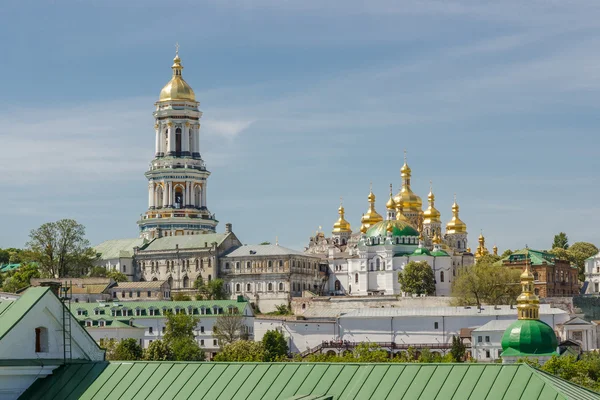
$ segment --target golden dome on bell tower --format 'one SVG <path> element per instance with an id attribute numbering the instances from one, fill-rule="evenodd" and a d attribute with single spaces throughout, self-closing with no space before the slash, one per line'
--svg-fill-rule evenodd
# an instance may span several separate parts
<path id="1" fill-rule="evenodd" d="M 376 212 L 375 207 L 375 203 L 376 197 L 372 191 L 372 185 L 368 196 L 368 200 L 370 204 L 367 212 L 362 216 L 361 221 L 361 232 L 364 226 L 365 232 L 371 226 L 383 220 L 382 216 Z"/>
<path id="2" fill-rule="evenodd" d="M 160 93 L 159 102 L 178 100 L 185 101 L 196 101 L 195 95 L 192 89 L 182 77 L 183 66 L 181 64 L 181 60 L 178 53 L 179 46 L 176 44 L 176 55 L 174 59 L 174 64 L 172 65 L 173 75 L 171 79 L 163 88 Z"/>

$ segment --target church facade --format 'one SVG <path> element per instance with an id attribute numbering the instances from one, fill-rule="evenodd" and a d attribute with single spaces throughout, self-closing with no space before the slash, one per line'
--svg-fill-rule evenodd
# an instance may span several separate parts
<path id="1" fill-rule="evenodd" d="M 345 210 L 341 204 L 338 210 L 339 218 L 334 224 L 331 237 L 326 237 L 321 231 L 311 238 L 305 252 L 309 254 L 320 255 L 328 263 L 329 275 L 326 291 L 333 295 L 402 295 L 403 291 L 398 282 L 398 275 L 410 261 L 425 261 L 432 268 L 435 279 L 435 296 L 449 296 L 452 282 L 460 267 L 474 264 L 474 257 L 467 243 L 467 225 L 459 218 L 459 206 L 455 199 L 452 209 L 452 218 L 446 225 L 445 233 L 442 233 L 441 214 L 435 206 L 435 197 L 432 188 L 428 196 L 428 207 L 424 212 L 421 198 L 411 190 L 411 178 L 412 172 L 406 161 L 401 169 L 402 185 L 400 191 L 394 196 L 391 185 L 385 218 L 375 211 L 375 196 L 371 190 L 368 196 L 369 208 L 362 217 L 360 230 L 357 234 L 352 231 L 350 224 L 345 218 Z"/>

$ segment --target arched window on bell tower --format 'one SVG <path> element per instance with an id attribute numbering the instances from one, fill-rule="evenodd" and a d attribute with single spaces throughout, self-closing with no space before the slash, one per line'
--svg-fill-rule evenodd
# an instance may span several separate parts
<path id="1" fill-rule="evenodd" d="M 175 141 L 176 139 L 175 145 L 176 143 L 176 150 L 175 150 L 177 154 L 181 153 L 182 149 L 182 132 L 181 128 L 177 128 L 175 134 L 176 136 Z"/>

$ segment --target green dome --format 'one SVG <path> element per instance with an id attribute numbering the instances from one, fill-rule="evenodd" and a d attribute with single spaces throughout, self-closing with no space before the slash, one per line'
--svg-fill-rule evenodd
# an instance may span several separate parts
<path id="1" fill-rule="evenodd" d="M 379 222 L 375 224 L 367 230 L 366 235 L 369 237 L 376 237 L 381 236 L 385 237 L 387 234 L 388 226 L 392 224 L 392 236 L 396 237 L 397 236 L 401 237 L 406 236 L 413 236 L 418 237 L 419 235 L 418 231 L 408 223 L 404 221 L 392 220 L 385 220 Z"/>
<path id="2" fill-rule="evenodd" d="M 424 247 L 420 247 L 418 248 L 410 255 L 414 256 L 431 255 L 430 251 L 426 248 Z"/>
<path id="3" fill-rule="evenodd" d="M 551 327 L 542 321 L 536 320 L 517 320 L 508 327 L 503 335 L 501 344 L 503 349 L 502 357 L 509 356 L 514 356 L 518 357 L 550 355 L 556 354 L 558 343 L 555 333 Z"/>
<path id="4" fill-rule="evenodd" d="M 435 257 L 449 257 L 449 255 L 446 251 L 442 250 L 436 250 L 432 252 L 431 255 Z"/>

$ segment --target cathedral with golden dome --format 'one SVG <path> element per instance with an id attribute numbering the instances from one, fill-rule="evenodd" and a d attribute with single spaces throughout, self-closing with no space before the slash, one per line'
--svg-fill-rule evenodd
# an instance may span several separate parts
<path id="1" fill-rule="evenodd" d="M 402 180 L 400 190 L 394 195 L 391 184 L 384 217 L 376 211 L 376 197 L 371 188 L 367 198 L 369 205 L 367 211 L 361 216 L 359 232 L 354 232 L 346 218 L 343 204 L 338 209 L 339 217 L 333 226 L 331 238 L 319 231 L 311 238 L 305 251 L 310 254 L 320 255 L 329 262 L 329 278 L 323 291 L 335 295 L 398 295 L 403 293 L 398 280 L 398 274 L 409 261 L 426 261 L 434 271 L 437 296 L 449 296 L 452 281 L 460 267 L 474 264 L 475 257 L 470 251 L 467 240 L 467 225 L 459 218 L 459 206 L 455 198 L 451 207 L 452 217 L 446 224 L 444 233 L 442 229 L 441 212 L 435 207 L 435 197 L 430 181 L 430 191 L 428 195 L 428 206 L 424 211 L 422 199 L 411 189 L 412 171 L 408 164 L 405 153 L 405 161 L 400 171 Z M 487 251 L 480 239 L 479 252 Z"/>

